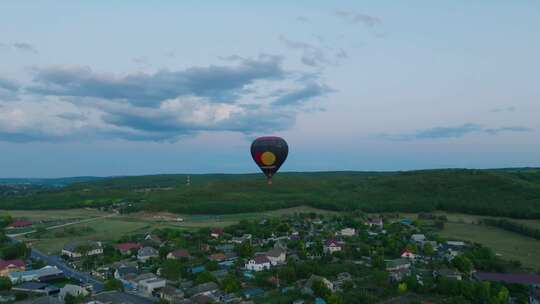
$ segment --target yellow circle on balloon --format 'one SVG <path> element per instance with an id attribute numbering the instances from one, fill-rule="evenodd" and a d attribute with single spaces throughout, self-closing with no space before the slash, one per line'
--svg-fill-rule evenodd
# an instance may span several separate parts
<path id="1" fill-rule="evenodd" d="M 264 165 L 268 166 L 273 165 L 276 159 L 276 157 L 274 154 L 274 153 L 267 151 L 268 152 L 264 152 L 261 156 L 261 160 Z"/>

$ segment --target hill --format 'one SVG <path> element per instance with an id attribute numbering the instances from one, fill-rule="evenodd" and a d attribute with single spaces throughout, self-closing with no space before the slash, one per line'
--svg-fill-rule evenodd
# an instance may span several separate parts
<path id="1" fill-rule="evenodd" d="M 0 198 L 0 205 L 4 209 L 53 209 L 104 206 L 120 202 L 131 202 L 139 208 L 147 210 L 197 214 L 216 214 L 261 211 L 304 205 L 332 210 L 361 210 L 367 212 L 414 212 L 442 210 L 484 215 L 505 216 L 519 218 L 540 218 L 540 170 L 531 168 L 520 169 L 470 170 L 461 169 L 396 172 L 340 172 L 284 173 L 276 175 L 273 186 L 266 185 L 263 174 L 213 174 L 191 175 L 191 185 L 186 185 L 187 175 L 159 175 L 107 178 L 72 184 L 60 189 L 49 189 L 26 195 L 8 195 Z"/>

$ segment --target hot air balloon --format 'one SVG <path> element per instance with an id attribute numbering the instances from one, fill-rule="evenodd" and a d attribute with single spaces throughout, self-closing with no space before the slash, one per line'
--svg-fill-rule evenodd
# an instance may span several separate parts
<path id="1" fill-rule="evenodd" d="M 272 177 L 279 169 L 286 159 L 288 154 L 288 146 L 285 140 L 279 137 L 271 136 L 267 136 L 263 137 L 260 137 L 254 140 L 251 146 L 251 154 L 253 159 L 267 177 L 268 181 L 268 184 L 272 184 Z"/>

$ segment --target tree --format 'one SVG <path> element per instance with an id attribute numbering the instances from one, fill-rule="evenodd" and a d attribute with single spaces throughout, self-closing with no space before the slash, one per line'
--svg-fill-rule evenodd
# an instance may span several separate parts
<path id="1" fill-rule="evenodd" d="M 181 261 L 168 259 L 161 265 L 160 275 L 167 279 L 172 280 L 178 280 L 180 277 L 184 269 L 184 267 Z"/>
<path id="2" fill-rule="evenodd" d="M 210 282 L 215 280 L 211 273 L 207 271 L 205 271 L 198 274 L 195 280 L 196 283 L 199 284 Z"/>
<path id="3" fill-rule="evenodd" d="M 243 258 L 248 258 L 254 255 L 254 250 L 252 246 L 248 243 L 246 242 L 237 246 L 236 246 L 235 250 L 238 255 Z"/>
<path id="4" fill-rule="evenodd" d="M 327 298 L 331 295 L 331 290 L 326 286 L 322 280 L 315 280 L 313 281 L 311 290 L 312 289 L 315 295 L 326 299 Z"/>
<path id="5" fill-rule="evenodd" d="M 240 288 L 240 281 L 234 275 L 230 274 L 229 274 L 222 280 L 221 285 L 222 289 L 227 293 L 239 292 Z"/>
<path id="6" fill-rule="evenodd" d="M 403 293 L 407 292 L 407 283 L 403 282 L 403 283 L 398 284 L 398 291 L 399 293 Z"/>
<path id="7" fill-rule="evenodd" d="M 432 243 L 425 243 L 423 249 L 425 255 L 428 256 L 432 256 L 434 253 L 434 249 L 432 245 L 430 244 Z"/>
<path id="8" fill-rule="evenodd" d="M 343 302 L 342 298 L 335 294 L 331 295 L 327 298 L 327 303 L 330 304 L 342 304 Z"/>
<path id="9" fill-rule="evenodd" d="M 9 245 L 2 250 L 2 255 L 3 259 L 9 260 L 14 259 L 19 259 L 17 258 L 25 259 L 29 256 L 30 252 L 30 249 L 26 247 L 27 246 L 23 243 L 17 243 Z"/>
<path id="10" fill-rule="evenodd" d="M 123 286 L 122 282 L 116 279 L 110 279 L 106 281 L 105 280 L 104 286 L 105 290 L 110 291 L 114 290 L 118 290 L 122 291 L 123 290 Z"/>
<path id="11" fill-rule="evenodd" d="M 466 256 L 462 255 L 458 255 L 452 260 L 452 264 L 455 268 L 464 273 L 469 274 L 473 269 L 473 265 L 472 263 Z"/>
<path id="12" fill-rule="evenodd" d="M 11 280 L 9 278 L 5 277 L 0 277 L 0 291 L 10 290 L 12 286 Z"/>

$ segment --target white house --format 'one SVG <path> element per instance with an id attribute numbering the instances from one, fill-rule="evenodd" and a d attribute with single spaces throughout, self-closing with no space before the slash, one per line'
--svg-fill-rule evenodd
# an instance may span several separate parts
<path id="1" fill-rule="evenodd" d="M 245 268 L 249 270 L 256 271 L 262 271 L 266 269 L 270 269 L 272 264 L 270 260 L 268 259 L 266 255 L 257 255 L 255 258 L 251 259 L 245 264 Z"/>
<path id="2" fill-rule="evenodd" d="M 148 295 L 152 295 L 152 294 L 156 289 L 163 288 L 166 286 L 166 280 L 162 278 L 156 277 L 152 277 L 154 278 L 149 278 L 138 282 L 138 289 Z"/>
<path id="3" fill-rule="evenodd" d="M 270 250 L 265 254 L 268 260 L 271 262 L 272 266 L 273 266 L 286 263 L 286 252 L 284 249 L 280 248 L 274 248 Z"/>
<path id="4" fill-rule="evenodd" d="M 356 230 L 353 228 L 343 228 L 345 229 L 341 229 L 338 234 L 342 236 L 354 236 L 356 234 Z"/>
<path id="5" fill-rule="evenodd" d="M 103 254 L 103 248 L 101 242 L 87 241 L 73 241 L 75 242 L 70 242 L 65 245 L 62 250 L 62 254 L 71 258 L 79 258 L 83 256 L 99 255 Z"/>
<path id="6" fill-rule="evenodd" d="M 77 297 L 81 296 L 85 296 L 89 294 L 89 292 L 86 288 L 76 285 L 71 284 L 67 284 L 62 288 L 60 289 L 59 298 L 59 299 L 64 300 L 67 294 Z"/>
<path id="7" fill-rule="evenodd" d="M 342 247 L 340 243 L 339 245 L 339 242 L 333 239 L 329 239 L 325 241 L 324 248 L 323 248 L 325 253 L 330 254 L 334 254 L 332 253 L 338 252 L 342 250 Z"/>

